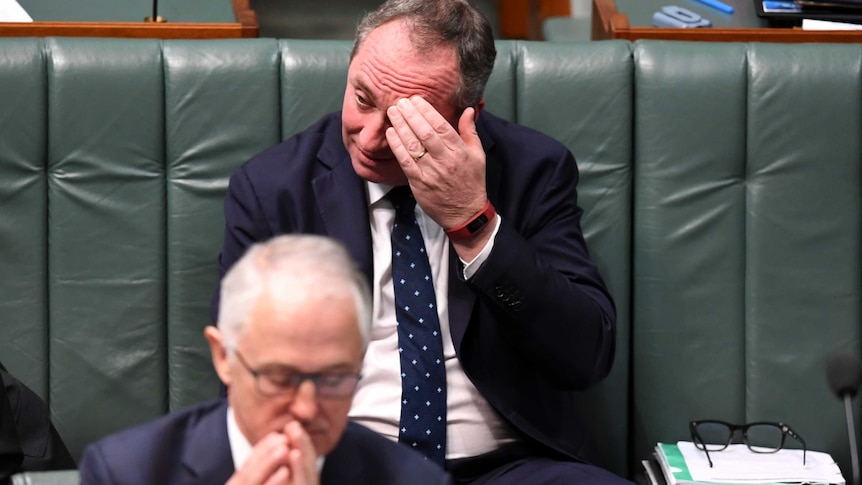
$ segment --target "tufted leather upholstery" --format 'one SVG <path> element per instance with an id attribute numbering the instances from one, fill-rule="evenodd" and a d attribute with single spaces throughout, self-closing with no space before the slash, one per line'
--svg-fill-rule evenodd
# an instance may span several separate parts
<path id="1" fill-rule="evenodd" d="M 578 411 L 593 431 L 604 466 L 628 476 L 657 440 L 687 439 L 686 421 L 702 417 L 731 420 L 778 419 L 791 423 L 812 449 L 830 451 L 845 465 L 847 449 L 841 406 L 823 383 L 823 360 L 836 347 L 860 348 L 860 236 L 862 52 L 858 46 L 628 42 L 556 43 L 498 41 L 498 63 L 486 92 L 489 111 L 553 135 L 571 148 L 580 168 L 579 203 L 587 210 L 583 224 L 592 253 L 616 298 L 619 320 L 618 355 L 610 378 L 581 397 Z M 76 457 L 87 443 L 106 434 L 215 395 L 219 391 L 203 339 L 222 230 L 222 202 L 229 174 L 248 157 L 299 131 L 325 113 L 340 108 L 350 47 L 349 42 L 263 39 L 191 41 L 49 38 L 0 40 L 0 355 L 11 371 L 49 401 L 55 424 Z"/>
<path id="2" fill-rule="evenodd" d="M 790 423 L 813 449 L 830 451 L 849 477 L 849 455 L 842 403 L 832 396 L 825 381 L 825 357 L 840 347 L 859 351 L 862 293 L 860 266 L 862 215 L 862 51 L 858 45 L 691 44 L 667 42 L 635 45 L 634 257 L 632 430 L 637 454 L 643 457 L 649 444 L 665 436 L 688 439 L 687 421 L 706 417 L 739 423 L 770 419 Z"/>

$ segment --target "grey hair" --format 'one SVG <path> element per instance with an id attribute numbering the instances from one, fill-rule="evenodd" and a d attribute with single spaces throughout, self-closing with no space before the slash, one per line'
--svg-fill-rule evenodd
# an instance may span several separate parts
<path id="1" fill-rule="evenodd" d="M 358 25 L 351 55 L 351 61 L 371 31 L 391 21 L 400 20 L 407 22 L 411 30 L 411 39 L 414 49 L 420 51 L 442 44 L 452 46 L 456 51 L 461 75 L 453 102 L 459 110 L 469 107 L 475 107 L 483 97 L 484 90 L 493 68 L 496 55 L 495 43 L 491 26 L 487 18 L 466 0 L 388 0 L 375 10 L 367 14 Z"/>
<path id="2" fill-rule="evenodd" d="M 349 297 L 353 300 L 363 347 L 367 346 L 371 324 L 371 301 L 369 285 L 365 277 L 342 244 L 325 236 L 292 234 L 277 236 L 267 241 L 252 245 L 238 262 L 226 273 L 221 285 L 219 316 L 217 325 L 222 333 L 225 348 L 234 349 L 255 305 L 262 296 L 296 293 L 301 292 L 325 299 Z"/>

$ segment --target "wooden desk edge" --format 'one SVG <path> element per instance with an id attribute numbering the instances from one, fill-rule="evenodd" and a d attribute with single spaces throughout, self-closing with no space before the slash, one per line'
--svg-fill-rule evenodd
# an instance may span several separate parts
<path id="1" fill-rule="evenodd" d="M 246 27 L 239 23 L 151 23 L 143 22 L 33 22 L 22 23 L 0 22 L 0 37 L 46 37 L 50 36 L 75 37 L 153 38 L 164 39 L 185 39 L 234 38 L 257 37 L 257 28 Z"/>
<path id="2" fill-rule="evenodd" d="M 618 32 L 629 29 L 628 19 L 627 16 L 618 12 L 614 0 L 593 0 L 592 5 L 592 28 L 591 36 L 592 40 L 606 40 L 616 38 L 612 36 Z"/>
<path id="3" fill-rule="evenodd" d="M 142 22 L 45 22 L 41 21 L 21 23 L 13 22 L 0 22 L 0 37 L 46 37 L 50 36 L 83 37 L 153 38 L 164 39 L 201 39 L 224 38 L 254 38 L 259 36 L 259 27 L 255 12 L 251 9 L 249 0 L 231 0 L 236 22 L 212 23 L 182 22 L 166 22 L 162 23 Z"/>

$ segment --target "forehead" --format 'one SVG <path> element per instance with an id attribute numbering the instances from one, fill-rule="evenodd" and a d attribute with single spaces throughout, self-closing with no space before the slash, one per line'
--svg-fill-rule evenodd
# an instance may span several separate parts
<path id="1" fill-rule="evenodd" d="M 427 99 L 448 103 L 453 97 L 459 78 L 458 60 L 455 51 L 452 47 L 444 45 L 418 50 L 413 46 L 410 36 L 409 25 L 402 21 L 394 21 L 385 24 L 371 31 L 357 51 L 356 55 L 350 64 L 348 76 L 350 82 L 355 83 L 380 95 L 396 98 L 420 95 Z"/>
<path id="2" fill-rule="evenodd" d="M 337 365 L 350 365 L 357 361 L 361 362 L 362 343 L 357 321 L 357 314 L 352 299 L 346 296 L 338 298 L 321 298 L 298 294 L 290 301 L 266 295 L 259 299 L 251 311 L 245 328 L 239 338 L 242 350 L 254 352 L 258 362 L 287 365 L 310 372 Z"/>

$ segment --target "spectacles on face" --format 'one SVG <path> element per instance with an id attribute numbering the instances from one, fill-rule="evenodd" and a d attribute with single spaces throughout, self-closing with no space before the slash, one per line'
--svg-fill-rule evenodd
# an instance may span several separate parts
<path id="1" fill-rule="evenodd" d="M 360 374 L 348 373 L 315 373 L 311 374 L 274 369 L 255 369 L 251 367 L 237 349 L 227 349 L 229 354 L 233 353 L 241 364 L 254 377 L 258 393 L 268 397 L 286 397 L 293 396 L 304 381 L 309 380 L 316 386 L 317 395 L 322 398 L 346 398 L 352 395 L 361 376 Z"/>
<path id="2" fill-rule="evenodd" d="M 710 466 L 713 467 L 713 463 L 709 455 L 710 451 L 715 452 L 724 450 L 730 445 L 734 434 L 738 430 L 742 432 L 743 441 L 752 452 L 759 453 L 775 453 L 784 447 L 785 440 L 788 435 L 800 442 L 803 450 L 803 465 L 805 464 L 806 446 L 804 441 L 794 430 L 784 423 L 776 422 L 757 422 L 739 425 L 717 420 L 700 420 L 690 422 L 690 431 L 692 440 L 697 448 L 705 452 Z"/>

